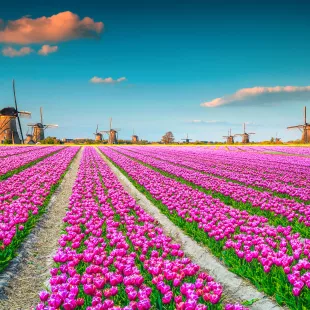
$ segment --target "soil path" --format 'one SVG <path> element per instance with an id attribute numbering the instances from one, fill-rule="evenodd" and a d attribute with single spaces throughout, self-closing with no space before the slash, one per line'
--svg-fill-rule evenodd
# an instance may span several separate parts
<path id="1" fill-rule="evenodd" d="M 97 150 L 105 161 L 109 166 L 125 189 L 137 202 L 143 209 L 157 220 L 165 231 L 165 233 L 181 244 L 183 250 L 187 256 L 191 258 L 194 263 L 198 264 L 201 268 L 209 273 L 218 282 L 222 284 L 224 289 L 223 300 L 226 302 L 238 302 L 256 300 L 249 308 L 253 310 L 273 310 L 288 309 L 285 307 L 281 307 L 274 301 L 259 291 L 247 281 L 237 276 L 231 272 L 223 265 L 210 253 L 206 247 L 200 245 L 188 236 L 157 209 L 155 205 L 151 202 L 141 193 L 136 189 L 133 185 L 115 166 L 111 164 L 101 152 L 97 148 Z"/>
<path id="2" fill-rule="evenodd" d="M 0 277 L 0 309 L 3 310 L 27 310 L 32 309 L 39 301 L 38 293 L 42 290 L 46 289 L 50 276 L 49 271 L 53 265 L 53 257 L 58 247 L 58 242 L 63 226 L 62 220 L 65 215 L 71 194 L 73 185 L 76 178 L 83 149 L 81 148 L 73 161 L 62 182 L 52 197 L 46 212 L 39 221 L 34 229 L 22 246 L 18 255 Z"/>

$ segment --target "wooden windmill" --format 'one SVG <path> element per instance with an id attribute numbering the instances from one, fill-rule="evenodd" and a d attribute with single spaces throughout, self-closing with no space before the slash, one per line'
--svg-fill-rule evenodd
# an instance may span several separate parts
<path id="1" fill-rule="evenodd" d="M 118 142 L 118 133 L 121 129 L 118 128 L 114 129 L 112 127 L 112 118 L 110 118 L 110 128 L 109 130 L 101 131 L 101 133 L 106 133 L 108 136 L 108 144 L 117 144 Z"/>
<path id="2" fill-rule="evenodd" d="M 37 123 L 27 124 L 27 126 L 32 127 L 32 141 L 36 143 L 42 140 L 44 140 L 45 136 L 44 135 L 44 131 L 48 128 L 54 128 L 59 126 L 55 124 L 44 124 L 43 121 L 43 110 L 41 106 L 40 108 L 40 123 Z M 28 137 L 27 138 L 28 140 Z"/>
<path id="3" fill-rule="evenodd" d="M 188 143 L 193 139 L 189 139 L 188 134 L 187 134 L 186 138 L 180 139 L 186 142 L 184 143 Z"/>
<path id="4" fill-rule="evenodd" d="M 94 133 L 95 137 L 95 141 L 97 142 L 101 142 L 102 140 L 102 133 L 100 132 L 98 132 L 98 125 L 97 123 L 96 132 Z"/>
<path id="5" fill-rule="evenodd" d="M 0 143 L 9 142 L 7 143 L 18 144 L 24 143 L 23 135 L 22 130 L 20 119 L 22 117 L 31 117 L 31 113 L 24 111 L 19 111 L 17 104 L 15 88 L 15 83 L 13 79 L 13 90 L 15 107 L 11 107 L 3 108 L 0 112 Z"/>
<path id="6" fill-rule="evenodd" d="M 231 135 L 231 128 L 228 132 L 228 136 L 224 136 L 222 137 L 226 139 L 226 143 L 229 144 L 234 144 L 234 137 L 235 136 Z"/>
<path id="7" fill-rule="evenodd" d="M 133 128 L 132 142 L 134 144 L 138 143 L 139 142 L 139 138 L 136 134 L 135 136 L 135 132 Z"/>
<path id="8" fill-rule="evenodd" d="M 286 128 L 289 129 L 293 129 L 298 128 L 302 133 L 301 141 L 304 143 L 309 143 L 310 141 L 310 125 L 306 120 L 306 105 L 304 108 L 304 124 L 300 125 L 292 126 Z"/>
<path id="9" fill-rule="evenodd" d="M 249 137 L 250 139 L 250 135 L 256 134 L 254 133 L 247 133 L 245 128 L 246 126 L 245 122 L 243 125 L 243 131 L 245 131 L 241 134 L 236 134 L 233 136 L 241 136 L 242 138 L 242 143 L 245 144 L 249 143 L 250 142 Z"/>

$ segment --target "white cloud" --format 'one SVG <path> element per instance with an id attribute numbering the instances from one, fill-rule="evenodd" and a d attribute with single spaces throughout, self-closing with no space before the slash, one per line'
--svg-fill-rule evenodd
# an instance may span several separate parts
<path id="1" fill-rule="evenodd" d="M 8 57 L 18 57 L 28 55 L 34 51 L 31 48 L 27 47 L 23 47 L 18 50 L 11 47 L 6 47 L 2 49 L 2 55 Z"/>
<path id="2" fill-rule="evenodd" d="M 310 86 L 278 86 L 274 87 L 260 87 L 244 88 L 239 90 L 233 94 L 217 98 L 207 102 L 202 103 L 201 106 L 206 107 L 217 107 L 223 105 L 232 104 L 244 101 L 244 102 L 248 102 L 255 99 L 257 103 L 265 103 L 278 102 L 288 100 L 303 100 L 310 97 Z"/>
<path id="3" fill-rule="evenodd" d="M 58 46 L 43 45 L 39 51 L 38 52 L 39 55 L 46 56 L 51 53 L 57 52 L 58 50 Z"/>
<path id="4" fill-rule="evenodd" d="M 90 79 L 90 81 L 91 83 L 100 84 L 100 83 L 107 84 L 119 83 L 128 80 L 124 77 L 121 77 L 115 80 L 112 80 L 114 79 L 110 77 L 106 78 L 102 78 L 95 76 L 94 77 Z"/>

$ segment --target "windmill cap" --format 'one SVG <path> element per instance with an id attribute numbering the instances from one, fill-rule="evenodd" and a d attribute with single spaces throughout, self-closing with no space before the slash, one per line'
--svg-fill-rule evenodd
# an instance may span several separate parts
<path id="1" fill-rule="evenodd" d="M 16 116 L 17 112 L 15 108 L 13 107 L 9 107 L 5 108 L 4 107 L 1 111 L 0 109 L 0 115 L 9 116 Z"/>
<path id="2" fill-rule="evenodd" d="M 41 128 L 43 128 L 43 125 L 40 123 L 36 123 L 34 126 Z"/>

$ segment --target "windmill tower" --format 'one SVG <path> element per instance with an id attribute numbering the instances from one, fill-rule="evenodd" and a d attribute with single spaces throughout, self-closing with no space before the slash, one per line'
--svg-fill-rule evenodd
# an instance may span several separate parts
<path id="1" fill-rule="evenodd" d="M 105 133 L 108 134 L 108 144 L 117 144 L 118 142 L 118 132 L 121 130 L 117 128 L 116 129 L 112 129 L 112 118 L 110 118 L 110 128 L 109 130 L 101 131 L 101 133 Z"/>
<path id="2" fill-rule="evenodd" d="M 226 143 L 229 144 L 234 144 L 234 136 L 232 136 L 231 132 L 231 128 L 228 132 L 228 136 L 224 136 L 222 137 L 226 139 Z"/>
<path id="3" fill-rule="evenodd" d="M 298 128 L 302 133 L 301 141 L 306 144 L 310 142 L 310 125 L 306 120 L 306 105 L 304 108 L 304 124 L 300 125 L 292 126 L 286 128 L 289 129 L 293 129 Z"/>
<path id="4" fill-rule="evenodd" d="M 43 119 L 43 110 L 41 106 L 40 108 L 40 123 L 28 124 L 27 125 L 27 126 L 32 127 L 32 141 L 36 143 L 42 140 L 44 140 L 45 137 L 44 132 L 47 128 L 54 128 L 59 126 L 55 124 L 45 124 L 44 126 Z"/>
<path id="5" fill-rule="evenodd" d="M 97 123 L 96 132 L 94 133 L 95 137 L 95 141 L 97 142 L 101 142 L 102 140 L 102 133 L 98 132 L 98 125 Z"/>
<path id="6" fill-rule="evenodd" d="M 189 143 L 192 139 L 189 139 L 188 134 L 187 134 L 186 138 L 180 140 L 186 141 L 185 142 L 185 143 Z"/>
<path id="7" fill-rule="evenodd" d="M 244 144 L 248 144 L 250 142 L 249 137 L 250 139 L 250 135 L 256 134 L 254 133 L 247 133 L 246 130 L 246 125 L 244 122 L 243 127 L 243 134 L 236 134 L 233 136 L 241 136 L 242 138 L 242 143 Z"/>
<path id="8" fill-rule="evenodd" d="M 137 135 L 136 136 L 134 131 L 133 129 L 132 142 L 134 144 L 135 144 L 139 142 L 139 139 Z"/>
<path id="9" fill-rule="evenodd" d="M 19 144 L 24 143 L 21 124 L 20 117 L 30 117 L 32 113 L 24 111 L 19 111 L 17 104 L 15 88 L 15 83 L 13 79 L 13 90 L 15 107 L 11 107 L 3 108 L 0 112 L 0 142 L 1 144 L 7 141 L 13 144 Z"/>

